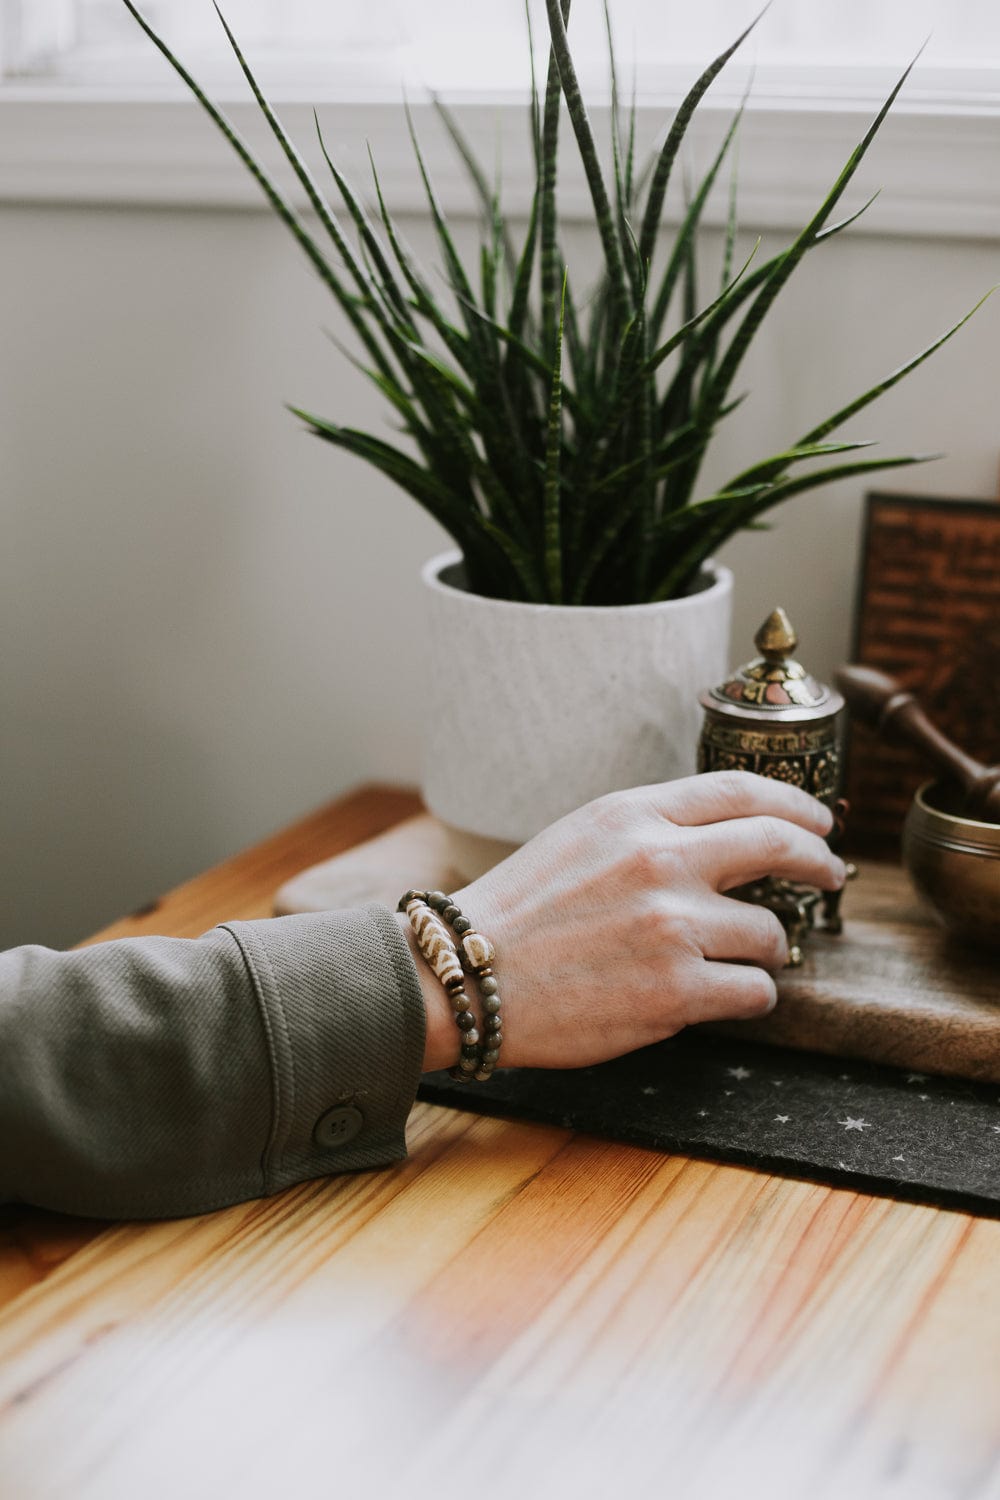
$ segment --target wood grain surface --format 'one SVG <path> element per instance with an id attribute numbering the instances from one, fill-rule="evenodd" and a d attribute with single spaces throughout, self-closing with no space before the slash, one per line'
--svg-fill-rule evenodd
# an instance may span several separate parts
<path id="1" fill-rule="evenodd" d="M 494 1120 L 418 1105 L 410 1118 L 410 1158 L 394 1168 L 305 1184 L 277 1196 L 192 1220 L 97 1226 L 52 1216 L 7 1217 L 0 1263 L 0 1496 L 8 1500 L 132 1500 L 136 1497 L 427 1496 L 458 1490 L 478 1496 L 583 1497 L 628 1494 L 713 1499 L 1000 1497 L 1000 1223 L 602 1142 L 550 1127 Z M 166 898 L 156 911 L 114 931 L 198 932 L 222 917 L 262 915 L 271 891 L 293 873 L 414 811 L 414 797 L 370 788 Z"/>

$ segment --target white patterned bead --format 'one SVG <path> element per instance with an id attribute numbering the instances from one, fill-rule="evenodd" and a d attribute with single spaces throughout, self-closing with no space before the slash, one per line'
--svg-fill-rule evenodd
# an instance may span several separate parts
<path id="1" fill-rule="evenodd" d="M 422 953 L 435 975 L 446 985 L 450 982 L 463 980 L 463 971 L 450 933 L 437 915 L 422 901 L 416 899 L 407 904 L 407 915 L 415 934 Z"/>
<path id="2" fill-rule="evenodd" d="M 492 962 L 495 957 L 495 949 L 489 939 L 478 932 L 470 931 L 461 938 L 462 951 L 467 965 L 473 969 L 477 969 Z"/>

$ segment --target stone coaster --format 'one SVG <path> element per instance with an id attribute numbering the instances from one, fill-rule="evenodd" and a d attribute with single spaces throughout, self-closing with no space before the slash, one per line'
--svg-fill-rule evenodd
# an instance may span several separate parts
<path id="1" fill-rule="evenodd" d="M 578 1070 L 500 1070 L 488 1084 L 455 1085 L 444 1072 L 426 1077 L 418 1097 L 443 1105 L 554 1124 L 671 1153 L 736 1163 L 772 1173 L 821 1181 L 874 1194 L 928 1202 L 939 1206 L 1000 1217 L 1000 1085 L 951 1079 L 688 1031 L 666 1042 L 599 1066 Z"/>

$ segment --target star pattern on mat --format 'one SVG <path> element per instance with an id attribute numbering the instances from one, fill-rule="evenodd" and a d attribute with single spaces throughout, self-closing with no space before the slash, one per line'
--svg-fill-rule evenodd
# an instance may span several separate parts
<path id="1" fill-rule="evenodd" d="M 538 1074 L 514 1068 L 498 1074 L 488 1099 L 506 1098 L 511 1114 L 571 1122 L 573 1127 L 703 1159 L 745 1163 L 761 1171 L 867 1186 L 873 1193 L 907 1197 L 916 1194 L 941 1204 L 972 1202 L 974 1211 L 1000 1213 L 1000 1097 L 997 1087 L 857 1062 L 846 1072 L 843 1060 L 744 1043 L 738 1045 L 692 1032 L 594 1069 Z M 470 1094 L 446 1080 L 421 1096 L 447 1095 L 446 1102 L 470 1108 Z"/>

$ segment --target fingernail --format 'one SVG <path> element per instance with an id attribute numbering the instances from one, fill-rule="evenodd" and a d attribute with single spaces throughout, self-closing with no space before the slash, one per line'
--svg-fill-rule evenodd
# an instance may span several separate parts
<path id="1" fill-rule="evenodd" d="M 837 888 L 840 889 L 845 885 L 847 876 L 846 865 L 839 857 L 835 859 L 835 867 L 837 871 Z"/>

